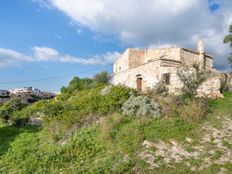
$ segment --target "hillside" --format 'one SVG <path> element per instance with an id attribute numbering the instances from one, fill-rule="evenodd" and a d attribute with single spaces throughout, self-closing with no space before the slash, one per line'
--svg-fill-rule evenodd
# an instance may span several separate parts
<path id="1" fill-rule="evenodd" d="M 74 79 L 67 88 L 62 88 L 62 94 L 50 101 L 44 100 L 22 108 L 12 114 L 9 123 L 1 123 L 0 130 L 0 173 L 123 173 L 201 173 L 232 173 L 232 93 L 226 93 L 224 99 L 208 100 L 206 105 L 204 99 L 195 99 L 191 100 L 181 97 L 170 96 L 164 97 L 157 97 L 141 94 L 131 89 L 120 86 L 109 87 L 101 83 L 96 83 L 88 79 Z M 43 126 L 32 126 L 26 124 L 30 116 L 43 118 Z"/>

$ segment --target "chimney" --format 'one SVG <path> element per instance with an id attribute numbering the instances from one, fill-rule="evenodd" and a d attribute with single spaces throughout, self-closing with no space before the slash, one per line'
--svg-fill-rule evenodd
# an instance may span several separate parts
<path id="1" fill-rule="evenodd" d="M 205 45 L 204 42 L 203 38 L 200 38 L 198 42 L 198 46 L 197 50 L 200 54 L 204 54 L 205 51 L 204 50 Z"/>
<path id="2" fill-rule="evenodd" d="M 198 42 L 198 46 L 197 50 L 199 54 L 199 62 L 200 68 L 206 69 L 205 68 L 205 49 L 204 51 L 205 47 L 205 46 L 203 38 L 200 38 Z"/>

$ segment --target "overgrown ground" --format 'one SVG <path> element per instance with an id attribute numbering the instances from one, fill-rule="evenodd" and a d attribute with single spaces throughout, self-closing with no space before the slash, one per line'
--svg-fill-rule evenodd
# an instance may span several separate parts
<path id="1" fill-rule="evenodd" d="M 28 126 L 20 128 L 2 124 L 0 127 L 0 173 L 67 173 L 163 173 L 168 174 L 185 173 L 228 173 L 232 173 L 232 94 L 226 94 L 224 99 L 210 101 L 210 111 L 204 119 L 199 121 L 187 121 L 179 117 L 156 118 L 146 117 L 127 117 L 120 114 L 111 114 L 110 116 L 99 119 L 93 123 L 85 125 L 78 129 L 72 137 L 68 139 L 62 139 L 57 142 L 52 141 L 50 130 L 38 127 Z M 88 108 L 82 103 L 77 103 L 84 108 Z M 86 102 L 91 103 L 86 97 Z M 103 103 L 105 107 L 109 103 Z M 75 100 L 74 97 L 68 101 Z"/>

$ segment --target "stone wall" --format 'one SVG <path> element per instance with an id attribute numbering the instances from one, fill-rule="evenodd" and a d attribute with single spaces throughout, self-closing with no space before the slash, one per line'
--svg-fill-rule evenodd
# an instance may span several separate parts
<path id="1" fill-rule="evenodd" d="M 167 48 L 153 49 L 149 49 L 146 54 L 146 58 L 145 61 L 148 62 L 152 60 L 165 59 L 180 61 L 180 48 L 177 48 L 173 47 L 171 48 Z"/>
<path id="2" fill-rule="evenodd" d="M 114 73 L 116 73 L 120 71 L 124 71 L 129 69 L 129 49 L 127 49 L 121 56 L 121 57 L 117 59 L 114 63 L 114 68 L 113 66 L 114 70 Z"/>
<path id="3" fill-rule="evenodd" d="M 127 86 L 136 89 L 137 87 L 137 83 L 136 81 L 139 74 L 140 79 L 141 77 L 142 79 L 142 90 L 145 92 L 152 89 L 154 85 L 155 85 L 160 81 L 162 80 L 162 75 L 168 73 L 170 74 L 170 85 L 168 85 L 169 89 L 170 89 L 170 93 L 176 93 L 177 90 L 180 89 L 181 85 L 177 75 L 177 69 L 180 65 L 181 64 L 177 62 L 173 62 L 172 66 L 168 66 L 167 67 L 167 63 L 163 60 L 154 60 L 154 61 L 147 63 L 146 63 L 141 66 L 117 73 L 114 74 L 113 80 L 113 84 L 115 85 L 119 85 L 119 84 Z M 169 61 L 168 65 L 172 62 Z"/>
<path id="4" fill-rule="evenodd" d="M 120 85 L 118 84 L 124 85 L 128 87 L 136 89 L 137 85 L 136 81 L 139 74 L 142 79 L 142 90 L 145 91 L 146 91 L 159 81 L 160 67 L 160 61 L 158 60 L 159 61 L 155 61 L 148 63 L 144 64 L 141 66 L 128 70 L 122 71 L 118 73 L 115 73 L 113 79 L 113 84 L 116 85 Z"/>
<path id="5" fill-rule="evenodd" d="M 185 49 L 181 49 L 180 53 L 181 59 L 181 63 L 182 61 L 183 65 L 187 66 L 191 66 L 195 64 L 196 64 L 200 65 L 202 60 L 201 55 L 200 57 L 199 53 L 191 51 L 192 50 Z M 213 60 L 211 56 L 207 55 L 205 55 L 205 68 L 209 70 L 212 70 L 213 66 Z"/>
<path id="6" fill-rule="evenodd" d="M 200 63 L 199 59 L 199 55 L 193 52 L 189 51 L 185 49 L 182 49 L 180 53 L 181 59 L 182 64 L 186 66 L 192 66 L 194 64 L 198 64 Z"/>
<path id="7" fill-rule="evenodd" d="M 222 95 L 220 91 L 221 85 L 220 76 L 217 75 L 219 74 L 213 74 L 210 78 L 206 80 L 207 81 L 203 83 L 199 88 L 197 92 L 198 92 L 198 96 L 201 97 L 220 98 L 222 98 L 223 97 L 223 93 Z"/>
<path id="8" fill-rule="evenodd" d="M 130 47 L 129 52 L 129 56 L 128 54 L 129 58 L 129 67 L 130 69 L 133 68 L 137 67 L 145 63 L 145 51 L 136 49 L 131 49 Z"/>

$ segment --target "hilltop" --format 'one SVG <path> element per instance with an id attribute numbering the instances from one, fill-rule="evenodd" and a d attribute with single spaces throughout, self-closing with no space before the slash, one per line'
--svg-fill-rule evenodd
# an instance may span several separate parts
<path id="1" fill-rule="evenodd" d="M 55 94 L 51 92 L 48 92 L 40 90 L 36 88 L 30 87 L 24 87 L 22 88 L 17 88 L 10 90 L 0 90 L 0 104 L 3 104 L 7 102 L 12 99 L 17 98 L 21 99 L 23 103 L 29 104 L 32 103 L 36 102 L 42 99 L 51 99 L 55 97 Z"/>
<path id="2" fill-rule="evenodd" d="M 61 94 L 50 100 L 42 100 L 26 107 L 16 103 L 17 108 L 7 115 L 5 111 L 10 111 L 11 105 L 1 105 L 0 110 L 2 121 L 0 128 L 0 135 L 2 143 L 0 145 L 0 173 L 166 173 L 231 173 L 232 169 L 232 114 L 232 94 L 227 92 L 222 99 L 191 98 L 184 96 L 176 96 L 158 95 L 154 93 L 144 94 L 122 86 L 109 86 L 107 82 L 109 77 L 105 74 L 92 79 L 75 77 L 67 87 L 62 87 Z M 42 126 L 33 126 L 27 123 L 31 118 L 43 118 Z M 3 118 L 3 114 L 8 117 Z"/>

